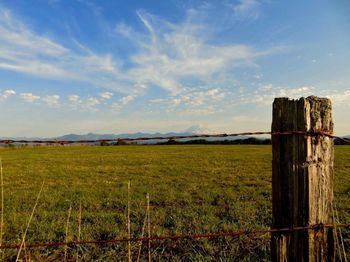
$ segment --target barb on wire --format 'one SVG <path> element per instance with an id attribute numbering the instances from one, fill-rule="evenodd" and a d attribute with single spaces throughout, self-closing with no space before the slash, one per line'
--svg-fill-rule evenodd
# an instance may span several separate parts
<path id="1" fill-rule="evenodd" d="M 146 237 L 129 238 L 125 238 L 104 240 L 84 240 L 80 241 L 60 242 L 33 243 L 31 244 L 27 243 L 26 248 L 59 247 L 57 246 L 71 246 L 91 244 L 99 245 L 104 244 L 112 244 L 133 242 L 146 241 L 154 241 L 173 240 L 173 241 L 185 239 L 207 239 L 225 237 L 239 237 L 244 235 L 247 236 L 255 236 L 262 235 L 270 233 L 298 231 L 307 230 L 315 230 L 323 228 L 346 227 L 350 227 L 350 224 L 315 224 L 317 225 L 303 226 L 290 228 L 274 229 L 243 230 L 212 233 L 196 234 L 174 235 L 166 235 Z M 2 245 L 0 249 L 19 249 L 21 245 Z"/>
<path id="2" fill-rule="evenodd" d="M 263 135 L 269 135 L 273 136 L 282 135 L 294 135 L 317 136 L 325 136 L 331 138 L 336 138 L 341 140 L 346 143 L 350 143 L 350 139 L 340 137 L 328 132 L 318 131 L 319 132 L 301 131 L 275 132 L 265 131 L 259 131 L 257 132 L 228 133 L 216 134 L 202 134 L 190 135 L 168 136 L 155 136 L 145 137 L 129 138 L 131 137 L 123 138 L 104 139 L 88 140 L 57 140 L 53 139 L 41 140 L 0 140 L 0 143 L 7 144 L 17 143 L 22 144 L 78 144 L 86 144 L 106 142 L 130 141 L 165 140 L 193 139 L 198 138 L 214 138 L 235 137 L 240 136 Z"/>

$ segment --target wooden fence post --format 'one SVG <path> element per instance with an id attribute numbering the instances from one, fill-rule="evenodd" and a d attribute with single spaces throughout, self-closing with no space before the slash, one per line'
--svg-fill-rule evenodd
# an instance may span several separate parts
<path id="1" fill-rule="evenodd" d="M 273 153 L 272 170 L 272 186 L 273 222 L 272 229 L 307 227 L 322 224 L 328 224 L 332 222 L 331 216 L 332 212 L 333 190 L 333 161 L 334 157 L 333 139 L 324 135 L 315 136 L 308 134 L 295 134 L 285 135 L 272 134 L 272 147 Z M 275 98 L 273 105 L 272 133 L 297 131 L 306 132 L 320 132 L 333 133 L 333 128 L 331 102 L 328 98 L 311 97 L 301 98 L 297 100 L 291 100 L 287 98 Z M 271 236 L 271 255 L 272 261 L 334 261 L 335 254 L 333 229 L 320 226 L 314 229 L 273 232 Z"/>

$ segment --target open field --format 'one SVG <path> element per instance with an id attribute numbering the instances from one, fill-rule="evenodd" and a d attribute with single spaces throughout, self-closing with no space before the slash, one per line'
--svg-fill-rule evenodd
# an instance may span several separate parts
<path id="1" fill-rule="evenodd" d="M 131 181 L 131 232 L 134 237 L 140 236 L 146 209 L 146 194 L 150 193 L 151 207 L 151 235 L 158 235 L 203 233 L 242 229 L 268 228 L 271 223 L 271 146 L 255 146 L 183 145 L 181 146 L 130 146 L 100 147 L 96 146 L 15 148 L 0 149 L 3 164 L 4 182 L 4 244 L 15 244 L 19 243 L 42 183 L 46 181 L 27 236 L 27 243 L 55 241 L 64 241 L 66 237 L 66 225 L 69 208 L 72 204 L 72 211 L 68 233 L 68 240 L 76 240 L 78 236 L 78 215 L 80 200 L 82 205 L 81 239 L 107 239 L 127 237 L 127 182 Z M 160 241 L 152 242 L 152 257 L 157 260 L 167 260 L 171 255 L 173 260 L 203 261 L 221 258 L 222 261 L 243 260 L 258 261 L 269 260 L 269 235 L 251 239 L 244 237 L 233 240 L 229 237 L 207 240 Z M 350 224 L 350 146 L 337 146 L 335 150 L 335 196 L 341 222 Z M 78 249 L 80 261 L 94 259 L 100 261 L 127 261 L 127 244 L 112 245 L 69 247 L 68 256 L 74 260 Z M 47 260 L 62 259 L 64 247 L 53 247 L 29 251 L 33 260 Z M 5 250 L 6 259 L 15 259 L 16 250 Z M 132 243 L 133 259 L 137 258 L 138 244 Z M 142 250 L 142 255 L 146 255 L 148 251 L 145 246 Z M 349 251 L 350 242 L 346 242 Z M 348 230 L 346 237 L 350 235 Z"/>

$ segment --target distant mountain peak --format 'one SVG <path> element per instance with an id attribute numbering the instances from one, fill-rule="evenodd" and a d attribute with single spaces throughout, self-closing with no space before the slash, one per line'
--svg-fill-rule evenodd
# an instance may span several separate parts
<path id="1" fill-rule="evenodd" d="M 214 132 L 210 129 L 200 125 L 194 125 L 192 126 L 187 129 L 186 129 L 185 133 L 198 134 L 208 134 L 212 133 L 212 134 L 216 132 Z"/>

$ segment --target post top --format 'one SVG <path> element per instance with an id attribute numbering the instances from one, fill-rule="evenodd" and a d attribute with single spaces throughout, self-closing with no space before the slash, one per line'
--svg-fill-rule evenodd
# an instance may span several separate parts
<path id="1" fill-rule="evenodd" d="M 320 97 L 312 95 L 305 98 L 306 97 L 300 97 L 299 99 L 295 99 L 287 97 L 278 97 L 274 99 L 274 101 L 278 100 L 293 101 L 306 101 L 310 102 L 314 101 L 316 102 L 331 103 L 331 100 L 328 98 L 324 97 Z"/>
<path id="2" fill-rule="evenodd" d="M 333 133 L 332 108 L 332 104 L 330 98 L 322 98 L 315 96 L 309 96 L 307 97 L 302 97 L 298 99 L 290 99 L 286 97 L 276 98 L 273 103 L 273 117 L 272 130 L 277 132 L 286 131 L 296 131 L 321 132 Z"/>

